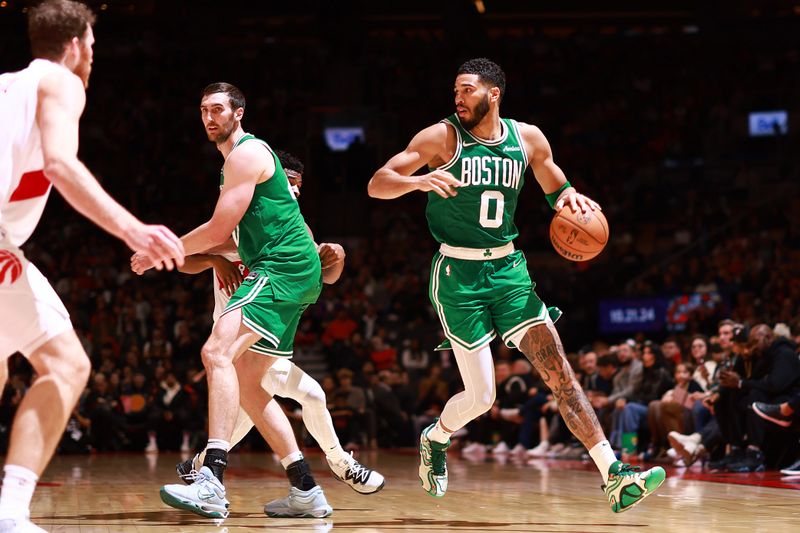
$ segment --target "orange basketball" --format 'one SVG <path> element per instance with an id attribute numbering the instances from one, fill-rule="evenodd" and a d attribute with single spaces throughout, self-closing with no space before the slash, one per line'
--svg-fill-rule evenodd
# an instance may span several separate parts
<path id="1" fill-rule="evenodd" d="M 597 256 L 607 244 L 609 236 L 609 225 L 601 210 L 590 211 L 583 213 L 579 210 L 575 213 L 569 206 L 565 206 L 556 213 L 550 225 L 550 236 L 551 242 L 557 252 L 566 259 L 578 262 L 587 261 Z"/>

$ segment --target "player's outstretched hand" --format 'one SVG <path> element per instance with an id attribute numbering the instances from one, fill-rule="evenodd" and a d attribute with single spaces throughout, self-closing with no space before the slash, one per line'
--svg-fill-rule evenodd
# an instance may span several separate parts
<path id="1" fill-rule="evenodd" d="M 557 211 L 563 208 L 568 203 L 575 214 L 580 210 L 583 214 L 590 210 L 602 210 L 599 204 L 593 200 L 579 193 L 573 188 L 569 188 L 559 197 L 555 207 Z"/>
<path id="2" fill-rule="evenodd" d="M 160 225 L 147 225 L 143 224 L 138 228 L 127 233 L 125 239 L 126 244 L 137 253 L 131 260 L 132 268 L 134 258 L 141 254 L 138 262 L 142 270 L 138 272 L 134 267 L 134 272 L 140 274 L 150 268 L 171 270 L 184 264 L 185 251 L 182 242 L 174 233 L 164 226 Z M 145 262 L 145 257 L 150 260 Z"/>
<path id="3" fill-rule="evenodd" d="M 137 252 L 133 254 L 130 260 L 131 266 L 131 270 L 138 275 L 141 275 L 148 270 L 155 267 L 155 265 L 152 259 L 146 254 L 141 252 Z"/>
<path id="4" fill-rule="evenodd" d="M 435 170 L 433 172 L 420 176 L 418 189 L 424 192 L 433 192 L 446 199 L 457 195 L 456 189 L 462 186 L 462 182 L 448 172 L 441 170 Z"/>
<path id="5" fill-rule="evenodd" d="M 336 243 L 321 243 L 318 248 L 318 251 L 321 263 L 321 268 L 324 270 L 328 269 L 345 260 L 345 252 L 342 246 Z"/>
<path id="6" fill-rule="evenodd" d="M 242 272 L 237 265 L 221 256 L 214 256 L 214 270 L 222 285 L 223 292 L 229 297 L 233 295 L 241 284 L 243 280 Z"/>

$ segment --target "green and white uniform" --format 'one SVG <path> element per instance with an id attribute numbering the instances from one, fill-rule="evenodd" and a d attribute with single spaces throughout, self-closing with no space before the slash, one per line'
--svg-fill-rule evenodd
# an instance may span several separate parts
<path id="1" fill-rule="evenodd" d="M 431 233 L 442 246 L 433 258 L 429 294 L 449 342 L 471 352 L 487 345 L 498 333 L 507 345 L 514 346 L 531 326 L 544 323 L 548 316 L 548 309 L 535 293 L 523 252 L 514 249 L 513 240 L 519 233 L 513 221 L 519 194 L 524 182 L 524 173 L 528 165 L 528 158 L 516 121 L 501 118 L 502 130 L 500 138 L 490 141 L 476 137 L 463 128 L 456 114 L 442 120 L 456 131 L 457 146 L 453 158 L 438 169 L 447 171 L 463 183 L 455 197 L 443 198 L 432 192 L 428 194 L 427 217 Z M 560 316 L 560 311 L 552 308 L 551 315 L 554 320 Z"/>
<path id="2" fill-rule="evenodd" d="M 321 265 L 315 244 L 309 234 L 281 163 L 267 143 L 247 133 L 234 146 L 233 150 L 248 141 L 261 143 L 272 155 L 275 162 L 275 172 L 271 178 L 256 186 L 249 207 L 232 234 L 242 261 L 251 270 L 230 300 L 223 314 L 241 308 L 244 325 L 263 337 L 250 348 L 254 352 L 274 356 L 290 357 L 293 350 L 293 342 L 300 316 L 309 305 L 317 301 L 322 287 Z M 224 174 L 221 173 L 220 187 L 224 186 Z"/>

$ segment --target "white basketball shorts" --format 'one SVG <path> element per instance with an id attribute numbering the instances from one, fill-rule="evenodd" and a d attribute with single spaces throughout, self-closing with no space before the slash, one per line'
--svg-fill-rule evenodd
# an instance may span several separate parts
<path id="1" fill-rule="evenodd" d="M 16 352 L 20 352 L 27 357 L 47 341 L 73 328 L 68 312 L 58 296 L 47 280 L 36 267 L 26 259 L 20 249 L 7 244 L 0 246 L 0 362 Z"/>

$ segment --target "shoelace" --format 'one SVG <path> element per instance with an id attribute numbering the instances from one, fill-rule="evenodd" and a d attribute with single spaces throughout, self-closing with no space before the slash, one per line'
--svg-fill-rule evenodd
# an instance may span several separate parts
<path id="1" fill-rule="evenodd" d="M 347 467 L 345 474 L 346 479 L 351 479 L 358 483 L 365 484 L 368 480 L 372 471 L 365 467 L 355 460 L 351 451 L 349 455 L 345 460 Z"/>
<path id="2" fill-rule="evenodd" d="M 185 480 L 189 480 L 194 483 L 195 482 L 202 479 L 205 479 L 205 476 L 198 471 L 193 468 L 189 473 L 180 475 L 181 479 Z"/>
<path id="3" fill-rule="evenodd" d="M 446 471 L 446 450 L 436 450 L 431 445 L 431 458 L 432 470 L 434 475 L 441 476 L 445 475 Z"/>
<path id="4" fill-rule="evenodd" d="M 620 468 L 616 475 L 631 475 L 641 470 L 640 466 L 633 466 L 627 463 L 623 463 Z"/>

